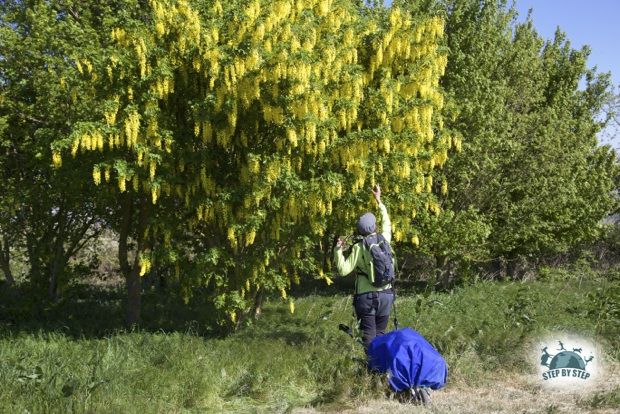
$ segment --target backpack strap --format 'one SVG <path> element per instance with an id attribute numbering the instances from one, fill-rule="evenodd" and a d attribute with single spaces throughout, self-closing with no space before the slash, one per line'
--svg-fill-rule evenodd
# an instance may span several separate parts
<path id="1" fill-rule="evenodd" d="M 356 269 L 355 290 L 355 294 L 359 294 L 358 289 L 358 279 L 360 275 L 369 278 L 369 275 L 364 272 L 358 267 Z M 362 249 L 369 252 L 369 245 L 367 241 L 368 236 L 367 236 L 357 243 L 360 243 Z M 363 259 L 365 261 L 364 253 L 362 251 Z M 370 266 L 371 262 L 370 262 L 366 264 L 368 265 L 366 266 Z M 372 257 L 370 260 L 372 261 Z"/>
<path id="2" fill-rule="evenodd" d="M 369 266 L 372 264 L 372 257 L 370 251 L 370 237 L 374 235 L 378 235 L 378 233 L 374 233 L 372 234 L 364 237 L 359 243 L 360 243 L 362 248 L 367 254 L 367 256 L 370 256 L 368 262 L 366 262 L 366 265 Z M 358 273 L 363 275 L 367 277 L 369 277 L 369 275 L 364 272 L 358 269 Z M 365 260 L 366 257 L 363 256 Z"/>
<path id="3" fill-rule="evenodd" d="M 359 243 L 361 243 L 361 246 L 365 252 L 367 261 L 365 260 L 367 267 L 370 268 L 373 264 L 373 260 L 372 256 L 371 247 L 373 244 L 378 246 L 382 243 L 387 241 L 382 234 L 374 232 L 364 237 Z M 370 280 L 370 275 L 362 271 L 358 267 L 357 273 L 364 276 L 372 283 Z M 355 292 L 358 293 L 357 288 L 357 277 L 356 280 Z"/>

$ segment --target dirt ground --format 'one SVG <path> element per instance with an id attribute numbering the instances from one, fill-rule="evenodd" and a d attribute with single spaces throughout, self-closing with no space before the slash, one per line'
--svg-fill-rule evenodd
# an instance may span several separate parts
<path id="1" fill-rule="evenodd" d="M 620 365 L 608 370 L 607 375 L 590 387 L 570 391 L 546 388 L 535 376 L 515 376 L 502 378 L 489 387 L 470 387 L 465 384 L 450 384 L 441 390 L 432 393 L 432 405 L 425 407 L 401 403 L 391 399 L 377 400 L 357 406 L 324 407 L 320 409 L 304 409 L 294 410 L 294 414 L 335 413 L 367 413 L 388 412 L 397 414 L 404 413 L 459 413 L 503 413 L 536 414 L 540 413 L 603 414 L 620 414 L 620 406 L 613 406 L 608 402 L 601 403 L 599 396 L 604 395 L 620 388 Z"/>

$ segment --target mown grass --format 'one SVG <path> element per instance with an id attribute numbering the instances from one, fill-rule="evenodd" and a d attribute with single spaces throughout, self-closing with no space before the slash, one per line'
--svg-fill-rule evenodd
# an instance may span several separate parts
<path id="1" fill-rule="evenodd" d="M 186 321 L 180 330 L 111 330 L 108 315 L 82 315 L 87 326 L 81 335 L 77 332 L 81 314 L 74 314 L 71 327 L 63 329 L 58 321 L 49 324 L 55 329 L 43 329 L 45 325 L 16 320 L 0 328 L 0 412 L 286 412 L 297 406 L 345 408 L 364 400 L 380 398 L 384 392 L 382 378 L 366 372 L 361 347 L 337 329 L 337 324 L 352 322 L 350 298 L 342 292 L 331 295 L 312 295 L 296 298 L 296 313 L 291 315 L 286 304 L 274 299 L 266 304 L 262 318 L 230 335 L 215 337 L 199 322 Z M 608 350 L 608 358 L 620 360 L 620 325 L 619 316 L 620 279 L 617 273 L 602 275 L 557 270 L 548 272 L 540 280 L 524 282 L 480 282 L 445 293 L 401 290 L 396 310 L 402 326 L 410 326 L 419 331 L 444 354 L 450 366 L 450 382 L 481 386 L 492 381 L 501 372 L 529 372 L 533 369 L 526 350 L 530 341 L 548 331 L 576 333 L 597 340 Z M 617 390 L 594 395 L 581 403 L 590 406 L 607 406 L 618 401 Z M 200 310 L 192 314 L 200 318 Z"/>

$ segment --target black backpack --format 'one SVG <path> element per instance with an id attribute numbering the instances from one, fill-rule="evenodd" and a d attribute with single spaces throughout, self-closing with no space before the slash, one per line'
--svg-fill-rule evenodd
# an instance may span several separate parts
<path id="1" fill-rule="evenodd" d="M 370 252 L 371 260 L 369 264 L 370 274 L 366 275 L 371 283 L 375 287 L 382 287 L 394 281 L 395 277 L 394 259 L 392 250 L 390 245 L 383 235 L 377 233 L 365 237 L 362 242 L 363 247 Z"/>

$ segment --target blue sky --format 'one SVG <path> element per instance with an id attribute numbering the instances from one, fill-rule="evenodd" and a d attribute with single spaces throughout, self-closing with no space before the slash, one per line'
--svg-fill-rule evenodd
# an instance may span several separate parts
<path id="1" fill-rule="evenodd" d="M 591 67 L 596 65 L 600 72 L 612 72 L 613 81 L 616 86 L 620 84 L 620 47 L 618 43 L 620 39 L 620 0 L 517 0 L 516 4 L 520 15 L 519 20 L 524 20 L 530 8 L 533 9 L 532 19 L 537 30 L 543 38 L 552 39 L 558 25 L 567 35 L 573 48 L 580 48 L 587 43 L 591 48 L 591 52 L 588 62 Z"/>
<path id="2" fill-rule="evenodd" d="M 515 0 L 516 5 L 519 15 L 518 21 L 524 21 L 530 8 L 532 11 L 532 18 L 535 28 L 544 39 L 552 39 L 558 26 L 565 33 L 573 48 L 579 49 L 584 45 L 590 45 L 591 53 L 587 63 L 589 67 L 596 66 L 599 72 L 611 72 L 613 83 L 617 89 L 620 88 L 620 0 Z M 611 142 L 615 147 L 620 149 L 620 138 L 617 134 L 613 141 L 609 136 L 615 132 L 610 129 L 600 136 L 603 142 Z M 390 5 L 393 0 L 385 0 L 383 4 Z"/>

